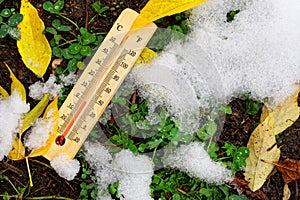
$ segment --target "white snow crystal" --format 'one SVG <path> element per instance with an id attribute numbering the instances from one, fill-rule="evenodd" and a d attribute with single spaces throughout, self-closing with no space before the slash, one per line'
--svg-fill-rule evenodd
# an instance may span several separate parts
<path id="1" fill-rule="evenodd" d="M 55 75 L 51 74 L 47 82 L 43 83 L 39 81 L 29 86 L 29 96 L 34 99 L 37 100 L 43 99 L 42 98 L 43 96 L 48 93 L 50 94 L 52 99 L 58 95 L 59 95 L 61 91 L 62 85 L 55 83 L 56 81 Z"/>
<path id="2" fill-rule="evenodd" d="M 35 120 L 33 124 L 30 132 L 26 134 L 25 140 L 24 142 L 25 144 L 30 150 L 39 148 L 45 146 L 49 136 L 49 133 L 53 131 L 53 120 L 50 119 L 46 120 L 42 118 L 39 118 Z"/>
<path id="3" fill-rule="evenodd" d="M 101 199 L 105 196 L 109 195 L 108 194 L 106 190 L 108 185 L 113 183 L 116 182 L 116 178 L 114 173 L 113 172 L 111 167 L 112 157 L 108 151 L 105 147 L 99 144 L 87 141 L 84 143 L 84 147 L 86 151 L 86 160 L 87 160 L 91 167 L 91 168 L 95 170 L 95 176 L 97 180 L 97 183 L 98 195 L 102 197 Z"/>
<path id="4" fill-rule="evenodd" d="M 119 185 L 118 190 L 120 195 L 123 196 L 121 199 L 132 200 L 137 200 L 139 199 L 148 200 L 152 199 L 150 195 L 150 186 L 152 178 L 153 172 L 154 174 L 153 168 L 153 164 L 150 158 L 146 156 L 142 155 L 135 156 L 131 151 L 127 150 L 123 150 L 118 153 L 112 163 L 112 166 L 115 171 L 117 177 L 119 181 Z"/>
<path id="5" fill-rule="evenodd" d="M 67 154 L 63 153 L 53 159 L 50 163 L 50 164 L 58 174 L 59 176 L 64 178 L 69 181 L 73 180 L 79 171 L 80 169 L 80 165 L 79 161 L 75 159 L 73 160 L 71 160 L 69 159 Z"/>
<path id="6" fill-rule="evenodd" d="M 204 149 L 202 144 L 196 142 L 186 145 L 182 145 L 174 152 L 166 151 L 163 160 L 165 167 L 171 167 L 179 169 L 179 170 L 187 172 L 194 177 L 198 178 L 205 181 L 209 183 L 223 184 L 232 180 L 231 171 L 227 169 L 219 163 L 212 160 Z"/>
<path id="7" fill-rule="evenodd" d="M 133 84 L 139 88 L 140 95 L 145 98 L 149 98 L 150 109 L 154 110 L 156 106 L 166 105 L 173 119 L 180 122 L 179 127 L 181 131 L 192 133 L 197 129 L 200 124 L 202 113 L 206 115 L 215 110 L 221 104 L 227 103 L 233 97 L 237 97 L 242 94 L 250 92 L 252 97 L 261 100 L 268 99 L 272 108 L 297 89 L 295 83 L 300 82 L 300 2 L 296 0 L 283 1 L 279 0 L 266 1 L 262 0 L 210 0 L 200 5 L 192 11 L 191 16 L 192 31 L 183 43 L 175 42 L 171 43 L 151 64 L 138 66 L 134 68 L 126 80 L 127 84 Z M 240 10 L 232 22 L 226 22 L 226 14 L 232 10 Z"/>
<path id="8" fill-rule="evenodd" d="M 148 200 L 152 199 L 150 195 L 150 186 L 153 173 L 153 164 L 150 158 L 146 156 L 141 155 L 135 156 L 131 151 L 127 150 L 122 150 L 116 154 L 114 159 L 105 147 L 99 144 L 87 141 L 84 145 L 84 147 L 86 150 L 86 158 L 89 163 L 91 168 L 95 170 L 95 175 L 97 179 L 97 187 L 99 191 L 98 198 L 102 200 L 103 199 L 109 199 L 109 195 L 107 191 L 108 184 L 112 184 L 117 181 L 119 182 L 118 192 L 122 196 L 121 199 L 131 200 L 135 200 L 139 199 Z"/>
<path id="9" fill-rule="evenodd" d="M 70 73 L 66 76 L 64 75 L 60 75 L 59 77 L 64 83 L 63 82 L 64 86 L 74 85 L 77 81 L 77 77 L 75 73 Z"/>
<path id="10" fill-rule="evenodd" d="M 0 160 L 1 160 L 8 154 L 12 147 L 13 140 L 16 135 L 17 132 L 20 125 L 20 120 L 23 114 L 28 112 L 30 108 L 29 105 L 24 102 L 18 92 L 14 91 L 11 96 L 7 97 L 9 98 L 0 99 L 0 148 Z"/>

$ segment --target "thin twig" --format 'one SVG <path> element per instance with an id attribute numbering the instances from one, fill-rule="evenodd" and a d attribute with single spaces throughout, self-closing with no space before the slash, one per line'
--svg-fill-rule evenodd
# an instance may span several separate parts
<path id="1" fill-rule="evenodd" d="M 85 25 L 86 30 L 88 27 L 88 20 L 89 16 L 88 11 L 88 6 L 89 2 L 90 1 L 86 0 L 86 4 L 85 9 L 86 12 Z"/>
<path id="2" fill-rule="evenodd" d="M 191 196 L 183 190 L 179 188 L 177 188 L 177 192 L 178 191 L 183 194 L 189 197 Z"/>

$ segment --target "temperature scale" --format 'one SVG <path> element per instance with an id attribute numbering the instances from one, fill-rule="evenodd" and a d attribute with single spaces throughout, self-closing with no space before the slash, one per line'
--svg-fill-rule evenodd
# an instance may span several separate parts
<path id="1" fill-rule="evenodd" d="M 43 156 L 51 161 L 57 156 L 62 153 L 66 153 L 70 159 L 73 159 L 87 137 L 97 122 L 112 98 L 152 36 L 157 28 L 155 24 L 151 23 L 140 29 L 130 30 L 138 15 L 138 13 L 130 9 L 125 9 L 120 15 L 100 46 L 92 58 L 63 104 L 59 110 L 59 122 L 57 136 L 47 151 Z"/>

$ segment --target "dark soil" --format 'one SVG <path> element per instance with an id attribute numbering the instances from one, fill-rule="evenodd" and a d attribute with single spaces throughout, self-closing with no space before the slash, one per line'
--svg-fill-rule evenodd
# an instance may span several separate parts
<path id="1" fill-rule="evenodd" d="M 124 3 L 120 4 L 121 0 L 101 0 L 102 6 L 110 6 L 110 10 L 106 12 L 107 17 L 96 17 L 94 22 L 88 25 L 86 22 L 96 15 L 90 5 L 97 0 L 65 0 L 65 8 L 62 13 L 77 23 L 79 27 L 85 27 L 95 33 L 107 33 L 114 22 L 123 9 L 129 7 L 139 12 L 147 2 L 147 0 L 137 0 L 123 1 Z M 81 179 L 81 173 L 71 182 L 59 177 L 53 169 L 49 168 L 49 161 L 41 157 L 29 161 L 34 186 L 24 192 L 29 197 L 52 196 L 52 200 L 56 197 L 66 197 L 72 199 L 79 199 L 80 195 L 80 183 L 85 182 L 89 183 L 92 181 Z M 235 98 L 230 104 L 233 110 L 233 115 L 227 115 L 224 127 L 218 142 L 222 146 L 226 141 L 237 146 L 246 146 L 250 135 L 259 121 L 260 113 L 256 115 L 248 115 L 246 111 L 246 106 L 244 101 Z M 16 41 L 8 37 L 4 39 L 0 39 L 0 85 L 9 91 L 11 82 L 8 71 L 5 66 L 4 62 L 8 64 L 19 80 L 24 84 L 25 88 L 39 80 L 31 71 L 26 68 L 22 61 L 17 48 Z M 281 148 L 281 159 L 290 158 L 300 160 L 300 118 L 295 123 L 278 137 L 278 144 Z M 25 160 L 19 161 L 4 160 L 0 162 L 0 176 L 5 175 L 16 188 L 28 188 L 28 183 L 29 179 L 26 166 Z M 269 199 L 276 200 L 282 199 L 282 194 L 284 183 L 280 173 L 275 170 L 261 189 L 268 197 Z M 46 27 L 50 26 L 55 16 L 50 14 L 42 9 L 42 5 L 46 0 L 29 0 L 37 9 Z M 11 195 L 17 195 L 11 184 L 6 179 L 0 179 L 0 195 L 6 192 Z M 288 184 L 292 194 L 291 199 L 299 199 L 299 190 L 300 180 Z M 0 7 L 1 9 L 14 7 L 18 11 L 20 7 L 20 0 L 4 0 Z M 168 17 L 159 24 L 163 27 L 174 24 L 174 18 Z M 73 25 L 66 21 L 60 20 L 65 24 L 71 26 L 75 34 L 78 32 Z M 44 78 L 46 81 L 52 70 L 50 65 Z M 74 39 L 74 36 L 70 34 L 63 36 L 69 39 Z M 29 98 L 28 101 L 32 107 L 36 102 Z M 233 188 L 231 193 L 237 193 Z M 81 164 L 84 161 L 80 160 Z"/>

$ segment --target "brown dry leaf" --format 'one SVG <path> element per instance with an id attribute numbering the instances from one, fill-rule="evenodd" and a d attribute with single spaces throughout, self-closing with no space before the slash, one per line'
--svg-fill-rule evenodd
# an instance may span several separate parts
<path id="1" fill-rule="evenodd" d="M 271 114 L 260 124 L 256 128 L 251 135 L 247 145 L 250 151 L 249 156 L 246 160 L 245 180 L 249 182 L 248 186 L 254 192 L 260 188 L 264 183 L 269 174 L 273 171 L 274 165 L 261 161 L 263 160 L 267 160 L 271 162 L 278 162 L 280 155 L 280 151 L 277 147 L 274 132 L 274 120 L 273 113 L 269 113 Z"/>
<path id="2" fill-rule="evenodd" d="M 261 190 L 258 190 L 254 192 L 248 189 L 247 191 L 246 189 L 246 195 L 252 200 L 268 200 L 268 198 L 266 194 Z"/>
<path id="3" fill-rule="evenodd" d="M 23 20 L 18 26 L 21 35 L 21 39 L 17 41 L 18 50 L 26 67 L 40 77 L 42 77 L 46 71 L 50 62 L 52 54 L 51 48 L 43 32 L 45 28 L 43 21 L 40 18 L 37 11 L 33 5 L 27 0 L 22 0 L 21 3 L 20 13 L 23 14 Z"/>
<path id="4" fill-rule="evenodd" d="M 289 183 L 293 181 L 298 180 L 300 179 L 300 160 L 296 160 L 287 158 L 283 161 L 279 162 L 275 162 L 273 163 L 276 167 L 276 168 L 282 175 L 285 183 Z"/>
<path id="5" fill-rule="evenodd" d="M 164 0 L 166 1 L 158 0 L 149 0 L 145 7 L 141 10 L 140 14 L 137 18 L 135 22 L 132 27 L 132 29 L 135 29 L 140 28 L 148 24 L 149 23 L 166 16 L 168 16 L 183 12 L 196 6 L 200 4 L 205 2 L 207 0 Z"/>
<path id="6" fill-rule="evenodd" d="M 283 196 L 282 200 L 289 200 L 291 196 L 291 192 L 289 188 L 287 183 L 285 183 L 283 191 Z"/>
<path id="7" fill-rule="evenodd" d="M 47 152 L 53 141 L 55 139 L 58 127 L 59 113 L 57 104 L 58 100 L 58 97 L 56 97 L 48 106 L 46 110 L 45 111 L 43 118 L 47 120 L 53 120 L 53 131 L 47 134 L 49 134 L 48 140 L 46 141 L 46 145 L 41 147 L 37 149 L 32 150 L 29 156 L 27 157 L 33 157 L 40 156 Z"/>
<path id="8" fill-rule="evenodd" d="M 12 149 L 7 156 L 9 159 L 14 160 L 21 160 L 25 158 L 25 148 L 22 143 L 21 139 L 17 137 L 15 137 L 15 140 L 14 138 Z"/>
<path id="9" fill-rule="evenodd" d="M 234 176 L 234 179 L 228 184 L 234 186 L 237 190 L 239 193 L 243 193 L 246 189 L 248 186 L 248 182 L 243 179 L 240 178 L 236 176 Z"/>
<path id="10" fill-rule="evenodd" d="M 262 122 L 272 111 L 274 114 L 274 134 L 276 135 L 282 132 L 290 126 L 298 119 L 300 112 L 300 107 L 298 107 L 298 94 L 300 91 L 300 85 L 298 89 L 298 90 L 289 97 L 285 99 L 285 101 L 281 104 L 277 106 L 274 110 L 269 110 L 264 106 L 262 110 L 261 121 Z"/>
<path id="11" fill-rule="evenodd" d="M 38 118 L 43 112 L 46 107 L 47 106 L 50 99 L 50 95 L 48 94 L 46 94 L 40 101 L 30 112 L 26 113 L 22 119 L 22 124 L 20 129 L 19 132 L 20 137 L 32 124 L 34 120 Z"/>
<path id="12" fill-rule="evenodd" d="M 235 187 L 239 193 L 244 193 L 244 191 L 247 195 L 249 197 L 254 200 L 256 199 L 259 200 L 268 200 L 268 198 L 264 192 L 260 190 L 258 190 L 254 192 L 250 190 L 248 186 L 248 182 L 243 179 L 239 178 L 236 176 L 234 176 L 234 179 L 228 184 Z"/>

